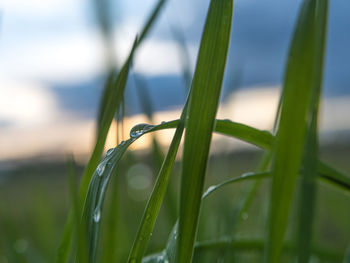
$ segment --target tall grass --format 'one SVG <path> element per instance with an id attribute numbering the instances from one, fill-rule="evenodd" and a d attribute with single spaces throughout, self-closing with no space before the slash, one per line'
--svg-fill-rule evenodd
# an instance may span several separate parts
<path id="1" fill-rule="evenodd" d="M 72 212 L 69 217 L 58 254 L 56 262 L 69 262 L 73 259 L 77 262 L 98 262 L 98 255 L 101 243 L 100 230 L 106 193 L 112 177 L 117 177 L 122 157 L 132 143 L 144 135 L 164 129 L 174 128 L 176 130 L 167 153 L 159 170 L 157 178 L 139 223 L 139 227 L 129 253 L 128 262 L 193 262 L 209 251 L 260 251 L 260 261 L 275 263 L 282 262 L 282 254 L 287 251 L 299 263 L 310 262 L 311 255 L 317 255 L 322 259 L 338 262 L 341 256 L 331 251 L 320 249 L 313 244 L 313 223 L 318 181 L 350 190 L 350 178 L 319 160 L 318 147 L 318 116 L 321 94 L 323 65 L 326 37 L 328 0 L 304 0 L 301 6 L 289 52 L 279 109 L 276 118 L 276 134 L 266 131 L 262 131 L 246 125 L 227 120 L 217 120 L 216 116 L 224 74 L 230 36 L 233 8 L 233 0 L 211 0 L 202 36 L 194 74 L 191 83 L 187 100 L 179 120 L 168 121 L 159 125 L 138 124 L 130 132 L 130 139 L 122 142 L 115 148 L 109 150 L 105 157 L 101 158 L 107 134 L 113 118 L 120 108 L 131 64 L 134 54 L 154 23 L 166 1 L 159 0 L 139 36 L 135 38 L 134 44 L 126 61 L 119 72 L 112 72 L 107 82 L 102 100 L 98 124 L 98 134 L 95 148 L 85 170 L 80 186 L 79 195 L 74 190 L 74 177 L 71 181 Z M 271 183 L 271 187 L 268 212 L 266 238 L 262 240 L 240 240 L 233 236 L 220 238 L 204 242 L 197 242 L 198 225 L 202 203 L 210 196 L 214 196 L 225 186 L 241 182 L 263 180 Z M 252 144 L 264 150 L 266 154 L 261 164 L 256 173 L 251 173 L 229 179 L 211 187 L 204 194 L 204 190 L 211 139 L 214 131 Z M 146 256 L 148 245 L 164 200 L 176 157 L 184 133 L 184 141 L 180 187 L 178 194 L 180 208 L 177 222 L 169 234 L 168 242 L 163 244 L 164 250 L 157 254 Z M 285 241 L 285 234 L 287 230 L 293 202 L 297 197 L 299 201 L 297 245 Z M 247 200 L 238 213 L 240 215 L 251 205 L 250 201 L 257 193 L 258 185 L 252 188 Z M 151 121 L 153 113 L 147 112 Z M 300 192 L 296 190 L 300 180 Z M 117 262 L 119 257 L 115 257 L 112 262 Z M 234 262 L 233 257 L 226 260 Z M 72 232 L 76 233 L 73 240 Z"/>

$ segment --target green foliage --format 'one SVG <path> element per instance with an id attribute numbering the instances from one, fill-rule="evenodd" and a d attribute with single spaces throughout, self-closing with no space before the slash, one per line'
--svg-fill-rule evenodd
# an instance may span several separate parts
<path id="1" fill-rule="evenodd" d="M 166 263 L 209 262 L 264 262 L 268 263 L 291 262 L 308 263 L 316 256 L 322 262 L 349 262 L 349 248 L 346 253 L 343 239 L 341 243 L 343 247 L 326 246 L 317 238 L 317 221 L 326 220 L 337 216 L 327 211 L 327 217 L 319 214 L 328 207 L 335 207 L 331 200 L 322 205 L 319 201 L 340 194 L 347 203 L 350 191 L 350 178 L 321 159 L 319 153 L 318 114 L 322 91 L 323 65 L 325 54 L 328 5 L 328 0 L 303 0 L 290 47 L 281 97 L 272 133 L 229 120 L 216 119 L 229 45 L 233 7 L 233 0 L 211 0 L 202 36 L 194 74 L 192 81 L 185 41 L 179 30 L 174 33 L 183 57 L 183 73 L 189 94 L 179 120 L 165 121 L 158 125 L 153 125 L 153 108 L 144 81 L 135 74 L 134 78 L 138 89 L 142 109 L 147 116 L 150 124 L 137 124 L 130 130 L 130 138 L 119 143 L 117 147 L 108 150 L 106 156 L 102 157 L 108 131 L 115 115 L 122 121 L 125 89 L 134 55 L 159 16 L 167 0 L 159 0 L 132 46 L 129 55 L 118 72 L 112 65 L 102 94 L 97 123 L 97 135 L 94 150 L 85 168 L 79 186 L 77 182 L 77 165 L 71 157 L 68 162 L 69 196 L 71 207 L 56 258 L 57 263 L 80 262 L 118 262 L 141 263 L 162 262 Z M 138 158 L 126 154 L 129 147 L 136 141 L 147 134 L 153 136 L 153 157 L 152 168 L 156 173 L 151 191 L 146 193 L 145 202 L 131 200 L 137 197 L 135 193 L 128 191 L 126 175 Z M 208 169 L 209 152 L 212 137 L 214 133 L 237 139 L 257 147 L 262 157 L 258 166 L 240 167 L 230 163 L 223 167 L 223 158 L 213 159 L 214 173 Z M 9 253 L 8 262 L 47 262 L 47 258 L 40 258 L 32 247 L 26 255 L 19 248 L 23 239 L 19 239 L 15 225 L 5 214 L 1 213 L 0 222 L 11 244 L 4 244 L 4 235 L 0 235 L 0 248 L 7 252 L 18 249 L 16 253 Z M 167 129 L 176 129 L 164 158 L 155 136 L 155 132 Z M 107 42 L 111 40 L 110 17 L 103 17 L 109 11 L 103 3 L 95 1 L 99 9 L 98 17 Z M 266 235 L 258 236 L 254 223 L 245 222 L 250 212 L 250 218 L 266 223 Z M 179 199 L 179 212 L 174 201 L 168 210 L 161 207 L 168 206 L 167 197 Z M 181 143 L 184 136 L 183 153 L 180 162 L 176 160 Z M 289 227 L 293 235 L 286 238 Z M 203 193 L 206 184 L 211 186 Z M 331 192 L 321 197 L 321 192 Z M 0 262 L 4 261 L 2 255 L 0 250 Z M 265 196 L 270 197 L 266 204 Z M 0 205 L 5 207 L 5 200 Z M 242 168 L 252 172 L 246 173 Z M 292 217 L 296 223 L 291 224 Z"/>

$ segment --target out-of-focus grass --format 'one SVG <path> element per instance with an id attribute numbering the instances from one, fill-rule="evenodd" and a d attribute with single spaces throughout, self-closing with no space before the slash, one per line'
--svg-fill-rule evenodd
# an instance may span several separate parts
<path id="1" fill-rule="evenodd" d="M 115 115 L 119 116 L 123 103 L 123 96 L 133 56 L 161 10 L 166 0 L 159 0 L 139 36 L 135 41 L 128 58 L 119 72 L 113 72 L 107 80 L 97 124 L 98 130 L 95 148 L 83 174 L 78 193 L 71 164 L 68 196 L 65 184 L 59 189 L 54 181 L 46 181 L 42 197 L 38 199 L 42 191 L 35 187 L 35 193 L 28 195 L 28 173 L 32 170 L 24 169 L 25 178 L 18 170 L 9 182 L 1 184 L 9 189 L 1 193 L 5 197 L 0 204 L 1 224 L 5 234 L 0 237 L 1 262 L 52 262 L 53 247 L 57 246 L 57 234 L 62 231 L 61 213 L 67 212 L 67 206 L 55 203 L 53 196 L 65 198 L 69 196 L 72 204 L 56 262 L 160 262 L 239 262 L 264 261 L 269 263 L 286 262 L 308 262 L 312 259 L 318 259 L 324 262 L 341 262 L 348 246 L 350 230 L 349 224 L 350 214 L 346 208 L 349 200 L 350 178 L 331 166 L 320 160 L 317 122 L 319 101 L 321 97 L 322 70 L 326 36 L 327 12 L 327 0 L 303 0 L 289 54 L 281 99 L 276 118 L 276 134 L 226 120 L 215 120 L 222 85 L 230 36 L 233 2 L 229 0 L 211 0 L 199 50 L 197 62 L 188 97 L 180 119 L 163 123 L 159 125 L 137 124 L 130 132 L 130 138 L 107 152 L 106 156 L 101 159 L 108 129 Z M 148 157 L 144 159 L 132 153 L 127 153 L 128 146 L 142 136 L 167 128 L 177 128 L 161 167 Z M 213 131 L 256 145 L 262 150 L 243 153 L 210 156 L 210 144 Z M 171 200 L 178 199 L 179 212 L 174 204 L 164 210 L 161 206 L 167 191 Z M 176 164 L 175 159 L 183 131 L 185 135 L 182 160 Z M 152 122 L 151 103 L 143 98 L 144 109 Z M 348 147 L 346 151 L 330 155 L 338 161 L 350 153 Z M 211 194 L 206 199 L 202 196 L 205 185 L 211 185 Z M 261 187 L 251 186 L 248 181 L 260 179 Z M 59 166 L 47 171 L 63 174 Z M 348 161 L 344 159 L 344 168 L 349 172 Z M 242 173 L 252 171 L 256 173 L 239 177 Z M 324 153 L 329 154 L 332 149 L 327 147 Z M 10 186 L 16 180 L 17 187 Z"/>
<path id="2" fill-rule="evenodd" d="M 22 164 L 8 175 L 7 179 L 0 184 L 0 227 L 1 231 L 0 240 L 0 262 L 53 262 L 55 253 L 65 221 L 69 205 L 68 186 L 66 176 L 66 165 L 64 160 L 45 164 L 33 161 L 31 165 Z M 344 253 L 350 241 L 350 212 L 348 208 L 349 193 L 319 182 L 319 198 L 315 210 L 314 237 L 315 245 L 325 247 L 340 254 Z M 136 160 L 152 170 L 152 156 L 146 152 L 140 152 L 135 156 L 126 155 L 119 169 L 120 175 L 117 188 L 119 208 L 118 217 L 118 237 L 123 242 L 118 242 L 115 251 L 119 258 L 118 262 L 125 262 L 132 244 L 145 204 L 145 196 L 150 193 L 151 187 L 136 189 L 129 184 L 130 168 L 135 167 Z M 249 187 L 251 182 L 247 182 L 225 187 L 210 197 L 204 202 L 202 207 L 198 237 L 199 241 L 213 240 L 225 236 L 231 230 L 233 213 L 242 196 Z M 209 160 L 208 173 L 205 189 L 210 186 L 249 171 L 258 164 L 262 151 L 243 151 L 239 152 L 213 155 Z M 261 219 L 266 213 L 268 182 L 264 182 L 247 213 L 241 218 L 235 234 L 236 239 L 245 239 L 264 240 L 264 223 Z M 162 207 L 146 254 L 157 252 L 163 249 L 169 233 L 176 219 L 169 216 L 166 208 Z M 331 145 L 321 149 L 322 159 L 334 165 L 344 172 L 350 173 L 350 165 L 344 155 L 349 154 L 349 145 L 343 144 L 339 146 Z M 260 243 L 260 248 L 256 250 L 249 249 L 239 250 L 232 248 L 235 253 L 234 257 L 241 262 L 260 261 L 264 244 Z M 231 256 L 229 252 L 223 249 L 219 251 L 208 250 L 199 259 L 207 259 L 209 263 L 219 257 Z M 173 194 L 179 185 L 180 163 L 176 162 L 174 168 L 173 175 L 170 179 L 169 189 Z M 107 217 L 102 223 L 101 235 L 103 241 L 103 236 L 110 231 Z M 100 251 L 103 259 L 103 252 L 108 243 L 102 241 Z M 106 198 L 107 203 L 111 201 L 112 187 Z M 142 197 L 136 200 L 131 194 L 136 194 Z M 338 260 L 329 260 L 325 262 L 343 262 Z M 82 171 L 82 167 L 78 167 L 78 173 Z M 108 209 L 108 213 L 116 213 Z M 155 178 L 151 177 L 153 183 Z"/>

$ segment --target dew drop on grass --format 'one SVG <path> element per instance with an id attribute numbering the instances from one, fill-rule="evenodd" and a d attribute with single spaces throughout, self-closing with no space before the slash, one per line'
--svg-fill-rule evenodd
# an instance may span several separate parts
<path id="1" fill-rule="evenodd" d="M 99 209 L 96 209 L 94 213 L 93 218 L 94 222 L 97 223 L 100 221 L 101 213 Z"/>
<path id="2" fill-rule="evenodd" d="M 102 176 L 105 169 L 106 164 L 105 162 L 101 162 L 97 167 L 96 171 L 97 171 L 98 176 Z"/>
<path id="3" fill-rule="evenodd" d="M 166 124 L 166 121 L 162 121 L 161 124 Z"/>
<path id="4" fill-rule="evenodd" d="M 249 173 L 245 173 L 241 175 L 242 178 L 252 176 L 255 174 L 252 172 L 247 172 Z"/>
<path id="5" fill-rule="evenodd" d="M 111 155 L 114 151 L 115 148 L 112 148 L 108 150 L 106 154 L 106 156 L 107 156 Z"/>
<path id="6" fill-rule="evenodd" d="M 126 144 L 125 143 L 125 141 L 123 141 L 119 144 L 122 145 Z"/>
<path id="7" fill-rule="evenodd" d="M 215 189 L 215 186 L 211 186 L 204 192 L 203 197 L 205 197 L 211 192 Z"/>
<path id="8" fill-rule="evenodd" d="M 141 123 L 143 124 L 138 124 L 133 127 L 130 131 L 130 136 L 131 138 L 135 138 L 141 135 L 154 127 L 154 125 L 152 125 Z"/>

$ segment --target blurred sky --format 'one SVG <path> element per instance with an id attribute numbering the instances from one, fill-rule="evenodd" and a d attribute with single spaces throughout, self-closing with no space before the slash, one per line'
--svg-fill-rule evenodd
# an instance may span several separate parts
<path id="1" fill-rule="evenodd" d="M 28 143 L 29 136 L 31 142 L 27 149 L 39 148 L 33 153 L 37 154 L 49 149 L 39 147 L 38 136 L 49 136 L 50 128 L 55 128 L 58 137 L 60 133 L 57 127 L 64 127 L 81 122 L 83 126 L 76 129 L 80 132 L 86 128 L 90 139 L 93 137 L 93 124 L 104 77 L 105 64 L 102 38 L 97 25 L 91 0 L 1 0 L 0 8 L 0 144 L 9 147 L 17 142 L 19 137 L 23 137 L 23 143 Z M 301 1 L 253 0 L 235 0 L 234 19 L 225 85 L 224 96 L 228 96 L 229 92 L 235 88 L 262 86 L 270 87 L 281 83 L 289 43 Z M 178 48 L 171 30 L 173 28 L 183 31 L 193 67 L 208 5 L 208 0 L 170 0 L 147 40 L 137 53 L 133 67 L 133 73 L 142 75 L 148 83 L 154 105 L 156 110 L 169 110 L 182 103 L 184 98 Z M 348 15 L 350 0 L 331 0 L 327 55 L 325 71 L 325 85 L 327 97 L 349 96 L 350 40 L 350 20 Z M 115 1 L 110 0 L 114 18 L 114 28 L 116 60 L 120 65 L 126 56 L 133 40 L 156 1 L 147 0 Z M 131 83 L 126 97 L 130 99 L 129 114 L 140 113 Z M 53 144 L 53 149 L 74 140 L 74 136 L 65 142 L 63 138 Z M 0 159 L 5 159 L 9 151 L 5 146 L 0 151 Z M 26 156 L 17 151 L 11 157 Z M 66 133 L 62 130 L 61 134 L 73 133 L 73 128 Z"/>

